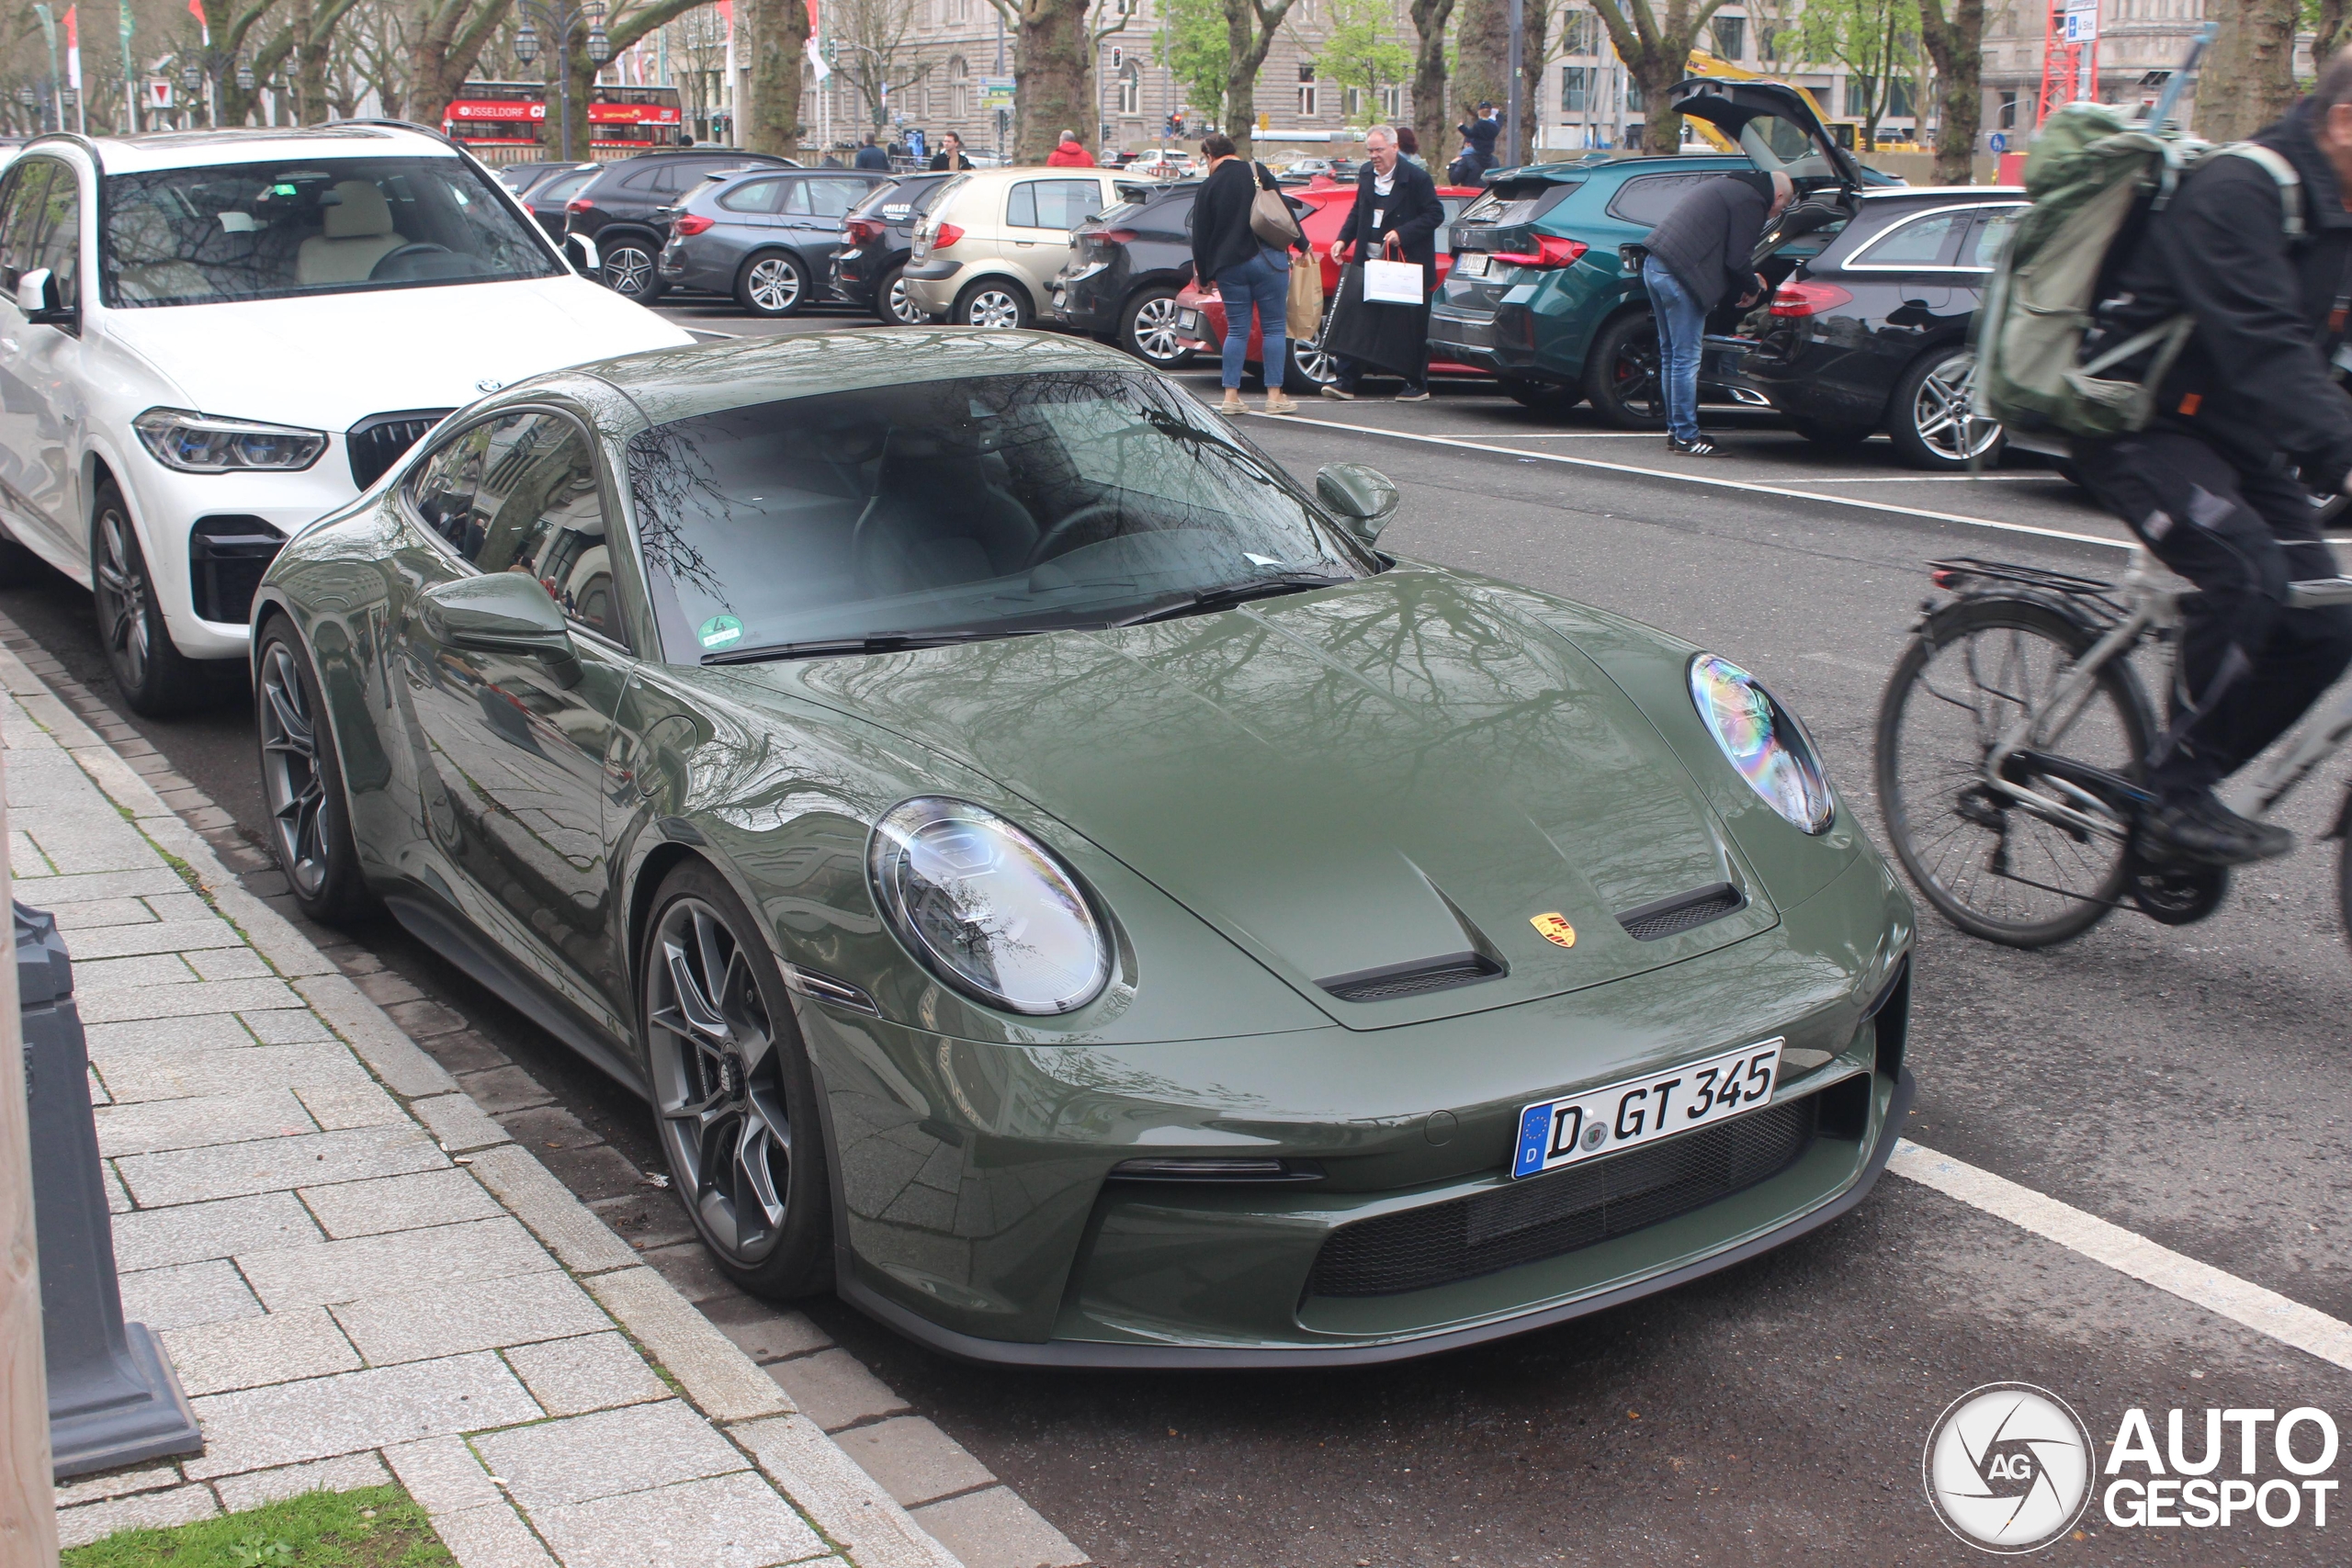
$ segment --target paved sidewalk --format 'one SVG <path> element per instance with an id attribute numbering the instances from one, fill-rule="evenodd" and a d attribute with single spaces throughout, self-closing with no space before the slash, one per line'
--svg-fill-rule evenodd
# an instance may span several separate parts
<path id="1" fill-rule="evenodd" d="M 61 1537 L 74 1545 L 131 1525 L 180 1523 L 318 1487 L 344 1489 L 401 1480 L 466 1568 L 641 1568 L 652 1564 L 854 1564 L 861 1568 L 956 1568 L 956 1561 L 797 1405 L 785 1388 L 590 1213 L 277 912 L 245 892 L 136 770 L 8 654 L 0 654 L 0 731 L 17 897 L 56 914 L 74 958 L 127 1316 L 160 1331 L 206 1435 L 202 1455 L 66 1483 L 59 1490 Z"/>

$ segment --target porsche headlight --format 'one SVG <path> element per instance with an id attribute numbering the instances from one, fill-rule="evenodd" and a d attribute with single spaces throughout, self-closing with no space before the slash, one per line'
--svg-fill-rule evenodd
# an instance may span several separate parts
<path id="1" fill-rule="evenodd" d="M 249 470 L 299 471 L 310 468 L 326 449 L 330 439 L 324 433 L 254 422 L 218 418 L 183 410 L 154 408 L 138 416 L 131 423 L 143 445 L 160 463 L 184 472 L 212 474 Z"/>
<path id="2" fill-rule="evenodd" d="M 993 812 L 965 801 L 920 796 L 894 807 L 879 819 L 869 840 L 867 864 L 870 884 L 885 918 L 902 944 L 942 982 L 989 1006 L 1030 1016 L 1068 1013 L 1092 1000 L 1109 981 L 1112 961 L 1106 925 L 1076 879 L 1041 842 Z"/>
<path id="3" fill-rule="evenodd" d="M 1831 826 L 1835 807 L 1823 771 L 1801 726 L 1747 671 L 1716 656 L 1702 653 L 1692 660 L 1689 673 L 1690 694 L 1698 712 L 1724 754 L 1748 785 L 1781 816 L 1807 834 L 1821 834 Z"/>

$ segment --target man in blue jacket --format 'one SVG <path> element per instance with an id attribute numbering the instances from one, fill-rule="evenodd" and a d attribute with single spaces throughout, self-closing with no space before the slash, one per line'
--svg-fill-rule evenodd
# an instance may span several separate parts
<path id="1" fill-rule="evenodd" d="M 1697 419 L 1697 384 L 1706 319 L 1728 294 L 1743 307 L 1753 303 L 1765 283 L 1751 268 L 1750 258 L 1765 226 L 1785 209 L 1793 195 L 1793 183 L 1784 172 L 1728 175 L 1694 185 L 1642 243 L 1647 253 L 1641 276 L 1653 305 L 1660 344 L 1659 368 L 1668 411 L 1670 448 L 1692 456 L 1712 456 L 1716 448 L 1701 434 Z"/>

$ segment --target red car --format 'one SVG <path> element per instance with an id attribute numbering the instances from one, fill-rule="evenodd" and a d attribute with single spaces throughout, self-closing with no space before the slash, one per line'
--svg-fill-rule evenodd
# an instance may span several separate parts
<path id="1" fill-rule="evenodd" d="M 1339 289 L 1340 267 L 1330 253 L 1355 199 L 1357 186 L 1331 184 L 1320 177 L 1304 188 L 1287 187 L 1284 194 L 1310 204 L 1301 226 L 1321 264 L 1328 321 L 1329 304 Z M 1204 287 L 1196 278 L 1177 294 L 1179 341 L 1190 349 L 1214 356 L 1222 352 L 1227 316 L 1214 281 Z M 1313 343 L 1291 342 L 1292 390 L 1310 390 L 1336 381 L 1337 372 L 1320 347 L 1320 331 Z M 1483 191 L 1470 187 L 1438 186 L 1448 224 Z M 1428 368 L 1431 375 L 1486 378 L 1487 373 L 1470 366 L 1434 360 Z M 1436 238 L 1437 281 L 1442 287 L 1452 265 L 1446 230 L 1441 229 Z M 1261 332 L 1253 321 L 1247 348 L 1247 365 L 1253 373 L 1261 371 Z"/>

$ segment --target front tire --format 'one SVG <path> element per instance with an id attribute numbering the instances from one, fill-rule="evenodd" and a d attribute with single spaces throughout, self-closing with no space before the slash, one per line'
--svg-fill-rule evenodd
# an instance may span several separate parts
<path id="1" fill-rule="evenodd" d="M 968 286 L 957 296 L 950 316 L 950 324 L 999 329 L 1020 329 L 1031 326 L 1035 310 L 1023 288 L 1005 278 L 987 278 Z"/>
<path id="2" fill-rule="evenodd" d="M 647 305 L 662 297 L 667 288 L 657 270 L 657 247 L 632 235 L 615 242 L 609 248 L 601 249 L 601 276 L 606 287 L 624 297 Z"/>
<path id="3" fill-rule="evenodd" d="M 1597 335 L 1586 363 L 1584 393 L 1602 423 L 1617 430 L 1650 432 L 1666 430 L 1668 423 L 1659 339 L 1654 318 L 1648 312 L 1635 311 L 1616 318 Z"/>
<path id="4" fill-rule="evenodd" d="M 751 257 L 740 270 L 734 288 L 735 300 L 747 314 L 763 319 L 779 319 L 798 315 L 809 298 L 812 285 L 808 268 L 796 257 L 786 252 L 764 252 Z"/>
<path id="5" fill-rule="evenodd" d="M 313 921 L 338 924 L 367 915 L 378 905 L 361 874 L 334 732 L 310 655 L 288 620 L 274 615 L 264 634 L 256 663 L 255 703 L 263 793 L 271 815 L 270 845 L 302 914 Z"/>
<path id="6" fill-rule="evenodd" d="M 671 871 L 656 892 L 639 960 L 639 1031 L 652 1085 L 657 1132 L 675 1190 L 721 1269 L 748 1292 L 773 1299 L 787 1299 L 830 1289 L 833 1273 L 829 1180 L 814 1081 L 782 975 L 753 919 L 722 877 L 704 863 L 689 861 Z"/>
<path id="7" fill-rule="evenodd" d="M 108 479 L 97 491 L 92 533 L 92 586 L 100 637 L 112 675 L 130 709 L 146 717 L 174 717 L 185 714 L 200 702 L 204 688 L 203 671 L 178 649 L 168 629 L 141 547 L 119 489 Z"/>
<path id="8" fill-rule="evenodd" d="M 1976 363 L 1973 351 L 1962 345 L 1928 351 L 1899 380 L 1891 401 L 1887 430 L 1899 457 L 1910 466 L 1932 471 L 1963 471 L 1997 465 L 2005 434 L 1997 421 L 1975 417 L 1970 407 Z"/>
<path id="9" fill-rule="evenodd" d="M 1194 353 L 1182 345 L 1178 334 L 1177 288 L 1163 285 L 1142 289 L 1125 304 L 1118 332 L 1118 345 L 1132 355 L 1159 369 L 1172 370 L 1191 363 Z"/>

